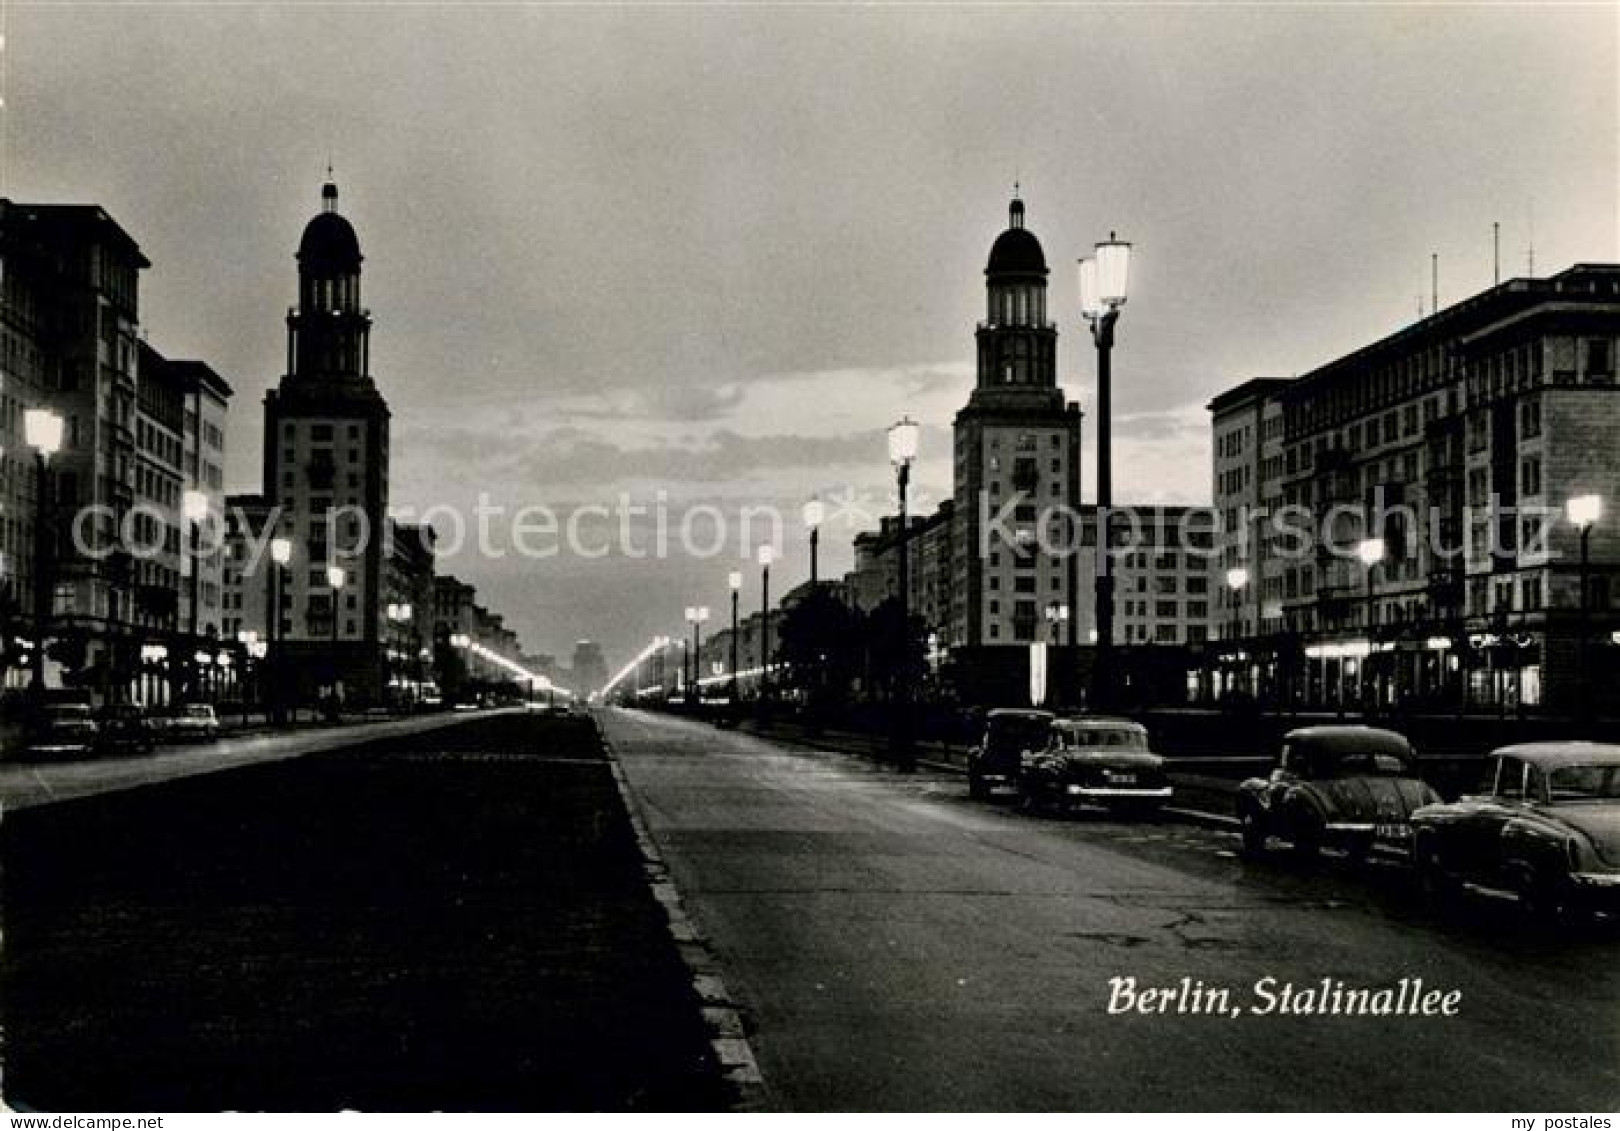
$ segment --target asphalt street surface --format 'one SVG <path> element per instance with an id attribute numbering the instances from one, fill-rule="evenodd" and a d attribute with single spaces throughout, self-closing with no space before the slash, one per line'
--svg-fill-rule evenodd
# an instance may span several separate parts
<path id="1" fill-rule="evenodd" d="M 1165 820 L 1126 822 L 1099 815 L 1050 817 L 968 800 L 960 777 L 924 773 L 905 777 L 850 756 L 791 747 L 686 720 L 617 710 L 602 713 L 605 731 L 698 928 L 705 933 L 750 1022 L 752 1045 L 776 1105 L 796 1109 L 1279 1110 L 1612 1110 L 1620 1106 L 1620 935 L 1612 921 L 1554 929 L 1527 920 L 1514 904 L 1478 896 L 1446 909 L 1425 906 L 1397 865 L 1240 859 L 1234 834 Z M 1277 1016 L 1251 1013 L 1110 1014 L 1111 978 L 1136 978 L 1138 987 L 1226 986 L 1241 1006 L 1261 1004 L 1250 988 L 1267 976 L 1303 988 L 1329 978 L 1373 988 L 1412 978 L 1460 995 L 1456 1017 Z"/>
<path id="2" fill-rule="evenodd" d="M 10 1105 L 49 1111 L 706 1109 L 727 1104 L 696 994 L 643 872 L 643 859 L 594 729 L 588 721 L 518 715 L 461 717 L 449 726 L 394 728 L 389 737 L 338 750 L 182 778 L 8 812 L 0 832 L 5 948 L 0 970 L 5 1099 Z M 256 747 L 265 757 L 303 748 L 304 735 Z M 103 787 L 129 771 L 109 764 Z"/>

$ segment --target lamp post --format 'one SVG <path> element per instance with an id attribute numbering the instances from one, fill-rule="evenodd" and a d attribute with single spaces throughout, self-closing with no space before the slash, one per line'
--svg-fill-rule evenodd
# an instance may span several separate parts
<path id="1" fill-rule="evenodd" d="M 770 677 L 770 655 L 771 651 L 769 586 L 770 582 L 770 567 L 774 559 L 774 548 L 767 544 L 757 548 L 757 562 L 761 568 L 762 578 L 761 613 L 761 650 L 760 700 L 762 704 L 768 700 L 771 688 Z"/>
<path id="2" fill-rule="evenodd" d="M 1240 638 L 1244 633 L 1245 628 L 1242 607 L 1242 594 L 1250 582 L 1250 573 L 1247 568 L 1239 566 L 1228 569 L 1224 575 L 1233 610 L 1232 622 L 1230 629 L 1232 638 Z"/>
<path id="3" fill-rule="evenodd" d="M 341 593 L 346 580 L 345 569 L 335 564 L 329 564 L 326 569 L 326 580 L 331 593 L 331 624 L 330 628 L 332 673 L 330 707 L 335 712 L 338 707 L 339 666 L 338 657 L 339 627 L 339 608 Z"/>
<path id="4" fill-rule="evenodd" d="M 810 579 L 812 591 L 817 587 L 819 580 L 818 560 L 819 550 L 819 529 L 825 518 L 825 506 L 821 500 L 814 497 L 804 504 L 802 513 L 803 521 L 808 530 L 810 557 Z"/>
<path id="5" fill-rule="evenodd" d="M 292 552 L 292 542 L 286 537 L 274 537 L 270 541 L 271 566 L 267 579 L 267 636 L 274 650 L 272 669 L 280 669 L 282 665 L 282 648 L 281 629 L 285 571 L 291 560 Z M 272 670 L 266 683 L 275 693 L 271 706 L 277 722 L 281 715 L 279 672 Z"/>
<path id="6" fill-rule="evenodd" d="M 189 631 L 194 638 L 200 639 L 200 578 L 199 559 L 201 527 L 208 514 L 209 502 L 206 493 L 193 489 L 187 489 L 182 493 L 181 511 L 188 528 L 189 567 L 190 571 L 189 600 Z"/>
<path id="7" fill-rule="evenodd" d="M 1580 622 L 1578 640 L 1577 712 L 1584 716 L 1589 707 L 1588 643 L 1591 635 L 1590 580 L 1590 530 L 1602 518 L 1603 500 L 1599 494 L 1589 493 L 1569 498 L 1566 503 L 1566 519 L 1579 530 L 1580 559 L 1579 570 L 1580 600 Z"/>
<path id="8" fill-rule="evenodd" d="M 237 634 L 237 641 L 242 646 L 244 657 L 239 695 L 240 699 L 243 725 L 247 724 L 250 705 L 249 680 L 250 674 L 254 680 L 252 688 L 257 698 L 260 690 L 259 684 L 262 680 L 264 674 L 256 669 L 255 662 L 261 660 L 265 654 L 267 647 L 256 630 L 241 629 Z"/>
<path id="9" fill-rule="evenodd" d="M 1111 356 L 1117 319 L 1126 300 L 1131 244 L 1116 239 L 1111 232 L 1109 240 L 1095 244 L 1095 257 L 1079 261 L 1080 309 L 1088 323 L 1097 351 L 1097 485 L 1096 622 L 1098 637 L 1093 682 L 1093 701 L 1098 708 L 1106 708 L 1113 698 L 1114 580 L 1111 553 L 1112 506 L 1111 463 Z"/>
<path id="10" fill-rule="evenodd" d="M 896 472 L 898 519 L 897 544 L 897 581 L 899 601 L 899 617 L 897 682 L 894 695 L 891 745 L 899 770 L 909 772 L 915 767 L 911 752 L 907 712 L 909 701 L 909 632 L 910 626 L 908 520 L 907 508 L 910 472 L 919 450 L 920 427 L 905 415 L 887 431 L 889 459 Z"/>
<path id="11" fill-rule="evenodd" d="M 1379 564 L 1385 559 L 1387 552 L 1385 540 L 1381 538 L 1367 538 L 1357 544 L 1356 551 L 1357 557 L 1365 568 L 1366 576 L 1366 624 L 1368 651 L 1362 662 L 1364 666 L 1363 683 L 1372 685 L 1375 703 L 1379 697 L 1376 682 L 1373 678 L 1374 658 L 1376 654 L 1373 637 L 1377 619 L 1375 604 L 1375 572 Z"/>
<path id="12" fill-rule="evenodd" d="M 743 578 L 742 572 L 733 570 L 728 574 L 728 584 L 730 591 L 731 621 L 730 654 L 730 676 L 729 699 L 734 713 L 737 709 L 739 689 L 738 683 L 739 637 L 739 604 Z"/>
<path id="13" fill-rule="evenodd" d="M 1070 622 L 1071 610 L 1067 604 L 1057 601 L 1048 602 L 1044 612 L 1049 628 L 1050 646 L 1061 646 L 1063 638 L 1063 626 Z M 1052 701 L 1057 703 L 1059 690 L 1054 688 L 1051 694 Z"/>
<path id="14" fill-rule="evenodd" d="M 701 626 L 709 619 L 710 609 L 706 606 L 687 607 L 687 620 L 691 627 L 692 636 L 691 653 L 691 676 L 688 686 L 688 700 L 694 707 L 701 703 L 701 694 L 698 681 L 700 677 L 701 659 Z"/>
<path id="15" fill-rule="evenodd" d="M 35 488 L 34 636 L 32 691 L 37 694 L 44 690 L 46 622 L 50 614 L 50 597 L 52 590 L 51 566 L 54 555 L 46 527 L 49 489 L 48 459 L 60 450 L 63 436 L 63 418 L 51 409 L 35 408 L 26 410 L 24 416 L 25 441 L 35 452 L 36 479 Z"/>
<path id="16" fill-rule="evenodd" d="M 1054 601 L 1049 603 L 1045 610 L 1045 615 L 1049 628 L 1049 632 L 1052 644 L 1062 644 L 1062 626 L 1070 620 L 1070 610 L 1068 605 L 1063 603 Z"/>
<path id="17" fill-rule="evenodd" d="M 1227 635 L 1228 640 L 1240 640 L 1246 632 L 1242 607 L 1243 593 L 1250 582 L 1250 572 L 1246 567 L 1236 566 L 1225 570 L 1225 580 L 1232 609 L 1232 616 Z"/>

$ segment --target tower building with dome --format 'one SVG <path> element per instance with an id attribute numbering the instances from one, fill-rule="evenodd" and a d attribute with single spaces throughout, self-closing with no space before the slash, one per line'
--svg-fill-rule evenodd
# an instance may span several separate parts
<path id="1" fill-rule="evenodd" d="M 1078 554 L 1047 552 L 1071 544 L 1077 536 L 1064 520 L 1080 513 L 1082 413 L 1078 403 L 1067 401 L 1057 378 L 1057 329 L 1047 314 L 1048 267 L 1040 240 L 1026 227 L 1024 203 L 1015 197 L 1010 204 L 1008 227 L 994 240 L 985 269 L 986 311 L 976 330 L 977 359 L 975 388 L 954 421 L 955 591 L 961 602 L 951 630 L 958 661 L 971 664 L 974 650 L 1027 649 L 1031 643 L 1074 644 L 1079 625 Z M 1069 620 L 1049 624 L 1047 610 L 1054 605 L 1070 609 Z"/>
<path id="2" fill-rule="evenodd" d="M 372 319 L 361 298 L 361 249 L 354 227 L 338 208 L 338 188 L 330 180 L 322 187 L 320 211 L 306 224 L 297 252 L 299 301 L 287 314 L 286 371 L 264 402 L 263 495 L 278 518 L 278 531 L 292 543 L 292 557 L 281 584 L 279 635 L 307 694 L 340 682 L 345 699 L 367 701 L 380 697 L 387 670 L 384 653 L 389 483 L 389 409 L 370 373 L 369 339 Z M 332 566 L 342 571 L 341 585 L 333 585 Z"/>

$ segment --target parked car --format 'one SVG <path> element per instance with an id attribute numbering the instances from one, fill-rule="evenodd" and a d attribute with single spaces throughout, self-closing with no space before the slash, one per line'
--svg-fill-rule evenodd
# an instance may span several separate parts
<path id="1" fill-rule="evenodd" d="M 1506 746 L 1491 754 L 1489 782 L 1485 793 L 1425 807 L 1413 814 L 1413 861 L 1421 882 L 1434 895 L 1445 895 L 1465 881 L 1515 893 L 1533 913 L 1554 915 L 1584 906 L 1620 907 L 1620 746 L 1578 742 L 1556 742 Z"/>
<path id="2" fill-rule="evenodd" d="M 163 734 L 169 742 L 207 742 L 219 738 L 220 726 L 214 707 L 209 704 L 194 704 L 181 705 L 168 715 L 163 726 Z"/>
<path id="3" fill-rule="evenodd" d="M 1244 849 L 1253 856 L 1262 852 L 1272 836 L 1289 842 L 1300 856 L 1313 856 L 1324 846 L 1338 847 L 1355 857 L 1362 857 L 1379 841 L 1407 850 L 1411 842 L 1413 812 L 1441 799 L 1417 774 L 1415 753 L 1405 737 L 1390 730 L 1354 725 L 1306 727 L 1286 734 L 1277 764 L 1268 777 L 1243 781 L 1236 801 Z"/>
<path id="4" fill-rule="evenodd" d="M 993 709 L 986 715 L 983 737 L 968 754 L 968 780 L 970 796 L 979 799 L 988 798 L 996 786 L 1016 786 L 1022 754 L 1028 750 L 1045 748 L 1054 716 L 1051 712 L 1032 709 Z"/>
<path id="5" fill-rule="evenodd" d="M 89 703 L 45 703 L 35 710 L 26 727 L 23 754 L 27 758 L 84 757 L 95 753 L 99 730 Z"/>
<path id="6" fill-rule="evenodd" d="M 97 716 L 99 730 L 98 748 L 102 753 L 117 754 L 122 753 L 145 754 L 153 751 L 156 741 L 156 731 L 151 717 L 140 707 L 126 704 L 105 706 Z"/>
<path id="7" fill-rule="evenodd" d="M 1022 794 L 1029 803 L 1068 805 L 1091 803 L 1118 809 L 1153 809 L 1171 800 L 1173 792 L 1164 768 L 1164 759 L 1151 751 L 1147 728 L 1130 720 L 1097 716 L 1059 719 L 1051 724 L 1046 745 L 1023 755 L 1018 782 Z"/>

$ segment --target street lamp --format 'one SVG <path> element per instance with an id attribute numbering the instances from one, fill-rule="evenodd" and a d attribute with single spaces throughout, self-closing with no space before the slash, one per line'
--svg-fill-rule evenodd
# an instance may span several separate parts
<path id="1" fill-rule="evenodd" d="M 34 449 L 36 463 L 35 504 L 35 550 L 34 635 L 32 690 L 38 694 L 44 687 L 45 643 L 45 625 L 50 613 L 51 578 L 49 569 L 51 554 L 50 541 L 47 536 L 47 502 L 49 493 L 48 460 L 61 449 L 63 436 L 63 418 L 51 409 L 33 408 L 24 411 L 25 443 Z"/>
<path id="2" fill-rule="evenodd" d="M 897 577 L 899 601 L 899 658 L 898 679 L 894 699 L 894 717 L 890 744 L 898 766 L 905 773 L 912 769 L 906 714 L 910 674 L 906 669 L 909 658 L 909 562 L 907 502 L 911 468 L 919 453 L 920 426 L 905 415 L 901 420 L 890 427 L 887 435 L 889 459 L 896 471 L 898 515 L 897 548 Z"/>
<path id="3" fill-rule="evenodd" d="M 1579 577 L 1581 614 L 1578 645 L 1579 661 L 1579 677 L 1577 681 L 1579 713 L 1584 714 L 1587 708 L 1588 666 L 1588 643 L 1590 636 L 1590 534 L 1592 527 L 1602 518 L 1603 498 L 1594 492 L 1568 498 L 1566 504 L 1566 519 L 1578 529 L 1580 537 L 1580 558 Z"/>
<path id="4" fill-rule="evenodd" d="M 1054 601 L 1048 604 L 1045 611 L 1046 619 L 1050 627 L 1050 632 L 1053 644 L 1060 644 L 1062 639 L 1061 626 L 1067 623 L 1070 619 L 1070 607 L 1066 604 Z"/>
<path id="5" fill-rule="evenodd" d="M 689 684 L 689 700 L 695 705 L 701 702 L 701 694 L 698 683 L 701 665 L 701 626 L 710 618 L 710 609 L 706 606 L 696 606 L 687 608 L 687 619 L 692 631 L 691 664 L 691 678 Z"/>
<path id="6" fill-rule="evenodd" d="M 1230 595 L 1230 599 L 1233 609 L 1233 637 L 1240 637 L 1243 632 L 1242 593 L 1250 583 L 1250 572 L 1246 567 L 1239 566 L 1227 569 L 1225 579 Z"/>
<path id="7" fill-rule="evenodd" d="M 1375 596 L 1374 591 L 1375 570 L 1385 559 L 1387 552 L 1386 541 L 1381 538 L 1366 538 L 1356 546 L 1356 555 L 1366 570 L 1366 623 L 1369 651 L 1362 661 L 1362 684 L 1372 683 L 1375 697 L 1378 691 L 1373 671 L 1375 650 L 1372 649 L 1372 638 L 1376 620 Z"/>
<path id="8" fill-rule="evenodd" d="M 331 613 L 331 630 L 333 677 L 333 688 L 335 693 L 338 678 L 337 646 L 339 638 L 339 610 L 340 596 L 346 580 L 345 569 L 335 564 L 329 564 L 326 569 L 326 582 L 331 591 L 330 609 Z"/>
<path id="9" fill-rule="evenodd" d="M 821 499 L 813 497 L 803 505 L 803 521 L 809 532 L 810 566 L 810 578 L 812 590 L 818 585 L 819 575 L 818 569 L 819 529 L 825 518 L 825 507 Z"/>
<path id="10" fill-rule="evenodd" d="M 729 698 L 734 712 L 738 702 L 739 612 L 740 591 L 743 584 L 743 575 L 741 571 L 734 570 L 729 573 L 728 582 L 730 593 L 731 615 L 730 664 L 731 675 L 730 679 Z"/>
<path id="11" fill-rule="evenodd" d="M 1100 707 L 1111 700 L 1113 678 L 1114 590 L 1113 563 L 1111 559 L 1112 501 L 1111 470 L 1111 354 L 1120 308 L 1126 303 L 1131 245 L 1110 235 L 1110 239 L 1095 244 L 1095 257 L 1079 261 L 1080 306 L 1096 345 L 1098 382 L 1096 405 L 1097 433 L 1097 521 L 1096 616 L 1098 643 L 1093 680 L 1093 698 Z"/>
<path id="12" fill-rule="evenodd" d="M 757 562 L 761 568 L 762 580 L 761 612 L 762 618 L 760 697 L 762 703 L 768 699 L 770 688 L 770 655 L 771 649 L 770 626 L 770 606 L 769 589 L 770 567 L 774 559 L 774 548 L 767 544 L 757 548 Z"/>

